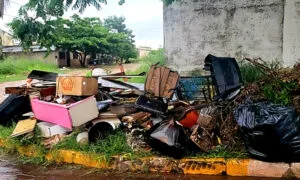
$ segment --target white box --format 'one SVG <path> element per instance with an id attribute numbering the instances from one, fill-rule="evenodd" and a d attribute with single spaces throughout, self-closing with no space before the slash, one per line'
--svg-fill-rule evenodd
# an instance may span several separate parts
<path id="1" fill-rule="evenodd" d="M 38 128 L 40 129 L 41 133 L 42 136 L 48 138 L 58 134 L 64 134 L 70 131 L 70 130 L 61 126 L 46 122 L 40 122 L 38 123 L 37 124 Z"/>

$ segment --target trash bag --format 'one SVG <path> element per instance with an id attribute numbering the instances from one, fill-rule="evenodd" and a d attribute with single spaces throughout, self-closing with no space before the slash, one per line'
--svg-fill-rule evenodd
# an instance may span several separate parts
<path id="1" fill-rule="evenodd" d="M 154 151 L 158 151 L 159 153 L 163 155 L 172 157 L 176 159 L 180 159 L 184 156 L 186 152 L 186 148 L 188 148 L 191 144 L 193 145 L 190 141 L 188 136 L 185 133 L 182 127 L 176 124 L 173 125 L 174 121 L 169 119 L 170 120 L 165 120 L 153 126 L 150 130 L 146 131 L 145 141 L 151 146 Z M 165 140 L 164 138 L 169 138 L 169 140 Z M 168 144 L 164 142 L 169 142 Z M 169 146 L 172 145 L 174 146 Z"/>
<path id="2" fill-rule="evenodd" d="M 170 146 L 176 146 L 178 141 L 179 131 L 179 130 L 176 126 L 174 121 L 172 120 L 162 123 L 157 129 L 156 129 L 152 132 L 150 136 L 153 138 L 157 139 L 166 144 Z"/>
<path id="3" fill-rule="evenodd" d="M 4 125 L 8 125 L 12 123 L 13 121 L 17 121 L 22 115 L 31 111 L 31 109 L 29 97 L 28 95 L 9 95 L 0 105 L 0 124 Z"/>
<path id="4" fill-rule="evenodd" d="M 261 160 L 272 161 L 288 161 L 298 159 L 300 159 L 300 117 L 297 113 L 294 108 L 275 104 L 268 102 L 261 102 L 255 103 L 251 102 L 247 102 L 235 109 L 234 114 L 235 118 L 237 122 L 241 128 L 242 133 L 248 153 L 254 157 Z"/>

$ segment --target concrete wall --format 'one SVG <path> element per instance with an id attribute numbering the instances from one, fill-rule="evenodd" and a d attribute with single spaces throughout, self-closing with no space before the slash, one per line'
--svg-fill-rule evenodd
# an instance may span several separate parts
<path id="1" fill-rule="evenodd" d="M 9 53 L 4 53 L 5 57 L 8 57 L 18 59 L 35 59 L 40 60 L 46 63 L 48 63 L 57 64 L 56 59 L 56 52 L 52 52 L 46 57 L 45 58 L 46 52 L 19 52 L 15 53 L 11 52 Z"/>
<path id="2" fill-rule="evenodd" d="M 150 47 L 140 47 L 138 48 L 137 49 L 138 53 L 138 57 L 141 58 L 147 56 L 152 50 L 152 48 Z"/>
<path id="3" fill-rule="evenodd" d="M 294 65 L 295 61 L 296 61 L 300 62 L 300 0 L 286 0 L 285 11 L 284 17 L 283 42 L 283 57 L 284 63 L 288 66 Z"/>
<path id="4" fill-rule="evenodd" d="M 300 54 L 299 49 L 300 45 L 299 36 L 300 26 L 299 11 L 300 7 L 297 4 L 300 0 L 224 0 L 181 0 L 181 2 L 176 2 L 169 6 L 164 8 L 164 41 L 168 65 L 178 70 L 185 71 L 190 71 L 196 68 L 202 68 L 203 62 L 207 54 L 212 54 L 218 56 L 229 56 L 241 59 L 246 56 L 249 57 L 260 57 L 267 61 L 277 60 L 284 62 L 286 66 L 293 64 Z"/>

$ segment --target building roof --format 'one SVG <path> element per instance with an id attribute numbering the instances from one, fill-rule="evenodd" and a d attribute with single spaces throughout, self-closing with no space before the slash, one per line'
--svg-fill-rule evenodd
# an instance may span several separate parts
<path id="1" fill-rule="evenodd" d="M 23 52 L 23 47 L 18 45 L 19 46 L 3 46 L 3 48 L 2 52 L 5 53 L 14 53 Z M 36 45 L 35 46 L 31 46 L 30 49 L 31 52 L 45 52 L 48 50 L 45 48 L 41 48 L 40 46 Z M 55 47 L 51 47 L 51 49 L 50 47 L 51 51 L 55 51 Z"/>
<path id="2" fill-rule="evenodd" d="M 0 28 L 0 32 L 1 31 L 11 36 L 13 36 L 11 33 Z"/>
<path id="3" fill-rule="evenodd" d="M 153 49 L 150 47 L 145 46 L 141 46 L 136 49 L 141 50 L 147 50 L 151 51 Z"/>

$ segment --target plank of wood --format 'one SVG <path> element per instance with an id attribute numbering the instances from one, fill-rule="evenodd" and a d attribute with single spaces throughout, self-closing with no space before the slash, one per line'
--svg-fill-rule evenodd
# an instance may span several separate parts
<path id="1" fill-rule="evenodd" d="M 168 68 L 164 68 L 163 70 L 161 83 L 160 86 L 160 96 L 163 96 L 165 88 L 166 88 L 167 81 L 169 77 L 170 69 Z"/>
<path id="2" fill-rule="evenodd" d="M 110 112 L 107 112 L 103 113 L 99 113 L 101 114 L 97 117 L 100 119 L 113 118 L 117 118 L 118 116 L 119 115 Z"/>
<path id="3" fill-rule="evenodd" d="M 155 81 L 154 88 L 154 95 L 157 97 L 161 96 L 160 95 L 160 90 L 161 74 L 161 68 L 158 67 L 156 68 L 154 74 L 155 72 L 155 76 L 154 83 Z"/>
<path id="4" fill-rule="evenodd" d="M 149 92 L 150 90 L 151 85 L 152 81 L 151 83 L 152 80 L 155 68 L 155 66 L 151 66 L 150 70 L 148 72 L 147 78 L 145 84 L 145 92 Z"/>
<path id="5" fill-rule="evenodd" d="M 170 90 L 173 89 L 176 87 L 176 86 L 178 82 L 179 76 L 180 75 L 176 72 L 170 72 L 169 75 L 169 77 L 167 81 L 166 86 L 162 95 L 163 97 L 167 98 L 171 98 L 172 93 L 173 95 L 174 90 Z"/>
<path id="6" fill-rule="evenodd" d="M 18 122 L 12 134 L 11 133 L 11 137 L 14 137 L 22 135 L 33 131 L 37 122 L 38 121 L 34 118 L 30 118 L 30 119 L 23 120 Z"/>
<path id="7" fill-rule="evenodd" d="M 146 120 L 151 116 L 151 114 L 147 112 L 137 112 L 139 113 L 135 113 L 127 116 L 122 117 L 122 121 L 124 122 L 128 122 L 130 123 L 135 122 L 142 123 Z"/>

